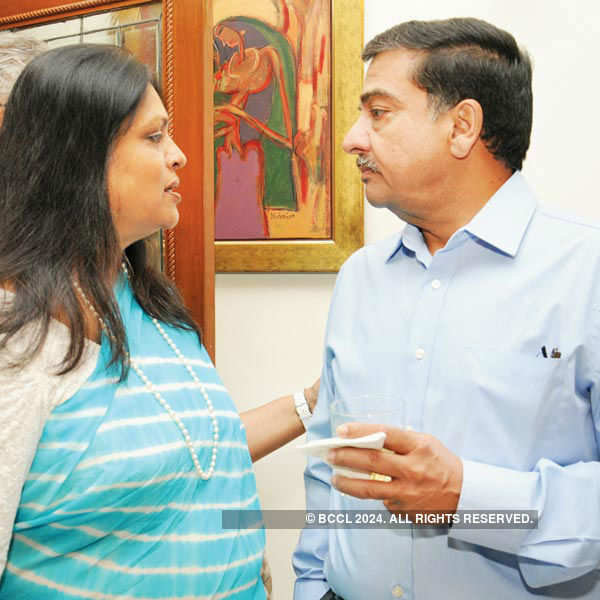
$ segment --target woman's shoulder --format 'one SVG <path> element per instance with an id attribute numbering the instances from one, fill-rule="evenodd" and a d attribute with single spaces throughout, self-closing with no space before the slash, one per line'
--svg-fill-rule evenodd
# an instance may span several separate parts
<path id="1" fill-rule="evenodd" d="M 82 360 L 74 369 L 63 375 L 58 375 L 61 362 L 69 347 L 71 339 L 68 327 L 55 319 L 52 319 L 44 342 L 37 353 L 21 366 L 15 368 L 15 363 L 20 362 L 39 333 L 38 323 L 29 323 L 16 335 L 12 337 L 0 352 L 0 384 L 11 382 L 10 388 L 23 396 L 35 393 L 40 401 L 50 410 L 71 396 L 85 381 L 91 374 L 96 364 L 100 346 L 90 340 L 86 340 Z M 0 307 L 14 301 L 14 294 L 5 288 L 0 288 Z"/>

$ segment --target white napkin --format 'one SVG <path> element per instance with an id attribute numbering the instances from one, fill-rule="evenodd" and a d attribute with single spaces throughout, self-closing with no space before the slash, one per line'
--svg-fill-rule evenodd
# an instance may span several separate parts
<path id="1" fill-rule="evenodd" d="M 296 446 L 296 448 L 300 450 L 306 455 L 320 458 L 326 460 L 328 450 L 343 447 L 364 448 L 382 450 L 386 436 L 386 432 L 378 432 L 357 438 L 347 438 L 335 437 L 317 440 Z M 364 479 L 375 479 L 385 481 L 391 481 L 389 477 L 377 474 L 370 474 L 365 472 L 347 468 L 334 466 L 334 473 L 348 477 Z"/>

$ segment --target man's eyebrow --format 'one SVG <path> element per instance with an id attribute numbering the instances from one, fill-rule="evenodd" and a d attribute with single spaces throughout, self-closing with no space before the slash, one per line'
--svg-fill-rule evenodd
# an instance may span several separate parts
<path id="1" fill-rule="evenodd" d="M 400 104 L 403 104 L 400 98 L 388 91 L 382 88 L 376 88 L 363 93 L 360 97 L 361 104 L 365 105 L 374 97 L 380 97 L 388 99 Z"/>

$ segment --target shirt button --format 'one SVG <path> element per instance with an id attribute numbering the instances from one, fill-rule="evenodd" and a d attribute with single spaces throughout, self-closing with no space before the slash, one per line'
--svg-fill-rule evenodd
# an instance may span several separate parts
<path id="1" fill-rule="evenodd" d="M 418 360 L 422 360 L 425 356 L 425 350 L 421 348 L 420 348 L 416 350 L 415 355 Z"/>
<path id="2" fill-rule="evenodd" d="M 437 279 L 436 279 L 431 282 L 431 287 L 434 289 L 439 289 L 441 286 L 441 282 Z"/>
<path id="3" fill-rule="evenodd" d="M 404 592 L 403 588 L 399 585 L 395 585 L 392 589 L 392 595 L 396 598 L 400 598 L 403 596 Z"/>

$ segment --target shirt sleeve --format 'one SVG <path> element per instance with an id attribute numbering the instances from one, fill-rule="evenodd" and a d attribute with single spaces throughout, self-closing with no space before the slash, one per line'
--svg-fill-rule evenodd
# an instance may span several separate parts
<path id="1" fill-rule="evenodd" d="M 0 578 L 4 570 L 22 489 L 29 471 L 46 421 L 52 409 L 71 397 L 89 376 L 95 365 L 97 344 L 87 344 L 82 362 L 74 370 L 63 376 L 54 375 L 57 357 L 62 357 L 69 341 L 65 327 L 53 322 L 44 346 L 35 358 L 23 368 L 18 370 L 10 369 L 7 365 L 9 357 L 25 348 L 30 338 L 28 333 L 19 336 L 0 356 L 0 453 L 0 526 Z"/>
<path id="2" fill-rule="evenodd" d="M 535 588 L 551 585 L 576 578 L 600 567 L 600 463 L 596 461 L 580 462 L 564 466 L 542 458 L 531 472 L 521 472 L 463 459 L 463 486 L 457 510 L 534 510 L 538 512 L 538 527 L 532 530 L 503 529 L 499 530 L 469 529 L 451 529 L 448 537 L 517 555 L 522 575 L 528 585 Z M 600 395 L 596 385 L 591 390 L 592 414 L 597 445 L 600 447 Z"/>
<path id="3" fill-rule="evenodd" d="M 329 590 L 324 571 L 324 566 L 328 553 L 328 530 L 305 529 L 300 533 L 300 538 L 292 558 L 293 567 L 297 577 L 294 590 L 294 600 L 312 600 L 319 599 Z M 333 357 L 327 347 L 327 340 L 331 326 L 331 316 L 334 311 L 335 300 L 339 292 L 339 283 L 344 267 L 340 270 L 332 298 L 326 336 L 325 350 L 318 401 L 307 429 L 307 441 L 326 438 L 332 436 L 329 418 L 329 406 L 334 396 L 334 384 L 330 368 Z M 331 484 L 331 467 L 322 460 L 309 457 L 304 474 L 306 510 L 328 510 Z"/>
<path id="4" fill-rule="evenodd" d="M 300 538 L 292 559 L 293 568 L 297 576 L 294 593 L 294 600 L 312 600 L 321 598 L 329 589 L 324 572 L 324 565 L 328 552 L 328 530 L 312 529 L 303 529 Z M 309 457 L 304 476 L 307 511 L 314 510 L 326 510 L 329 506 L 331 468 L 324 461 Z M 307 432 L 307 441 L 331 436 L 328 412 L 331 395 L 331 387 L 327 364 L 325 363 L 322 374 L 318 401 L 313 415 L 310 420 Z"/>

